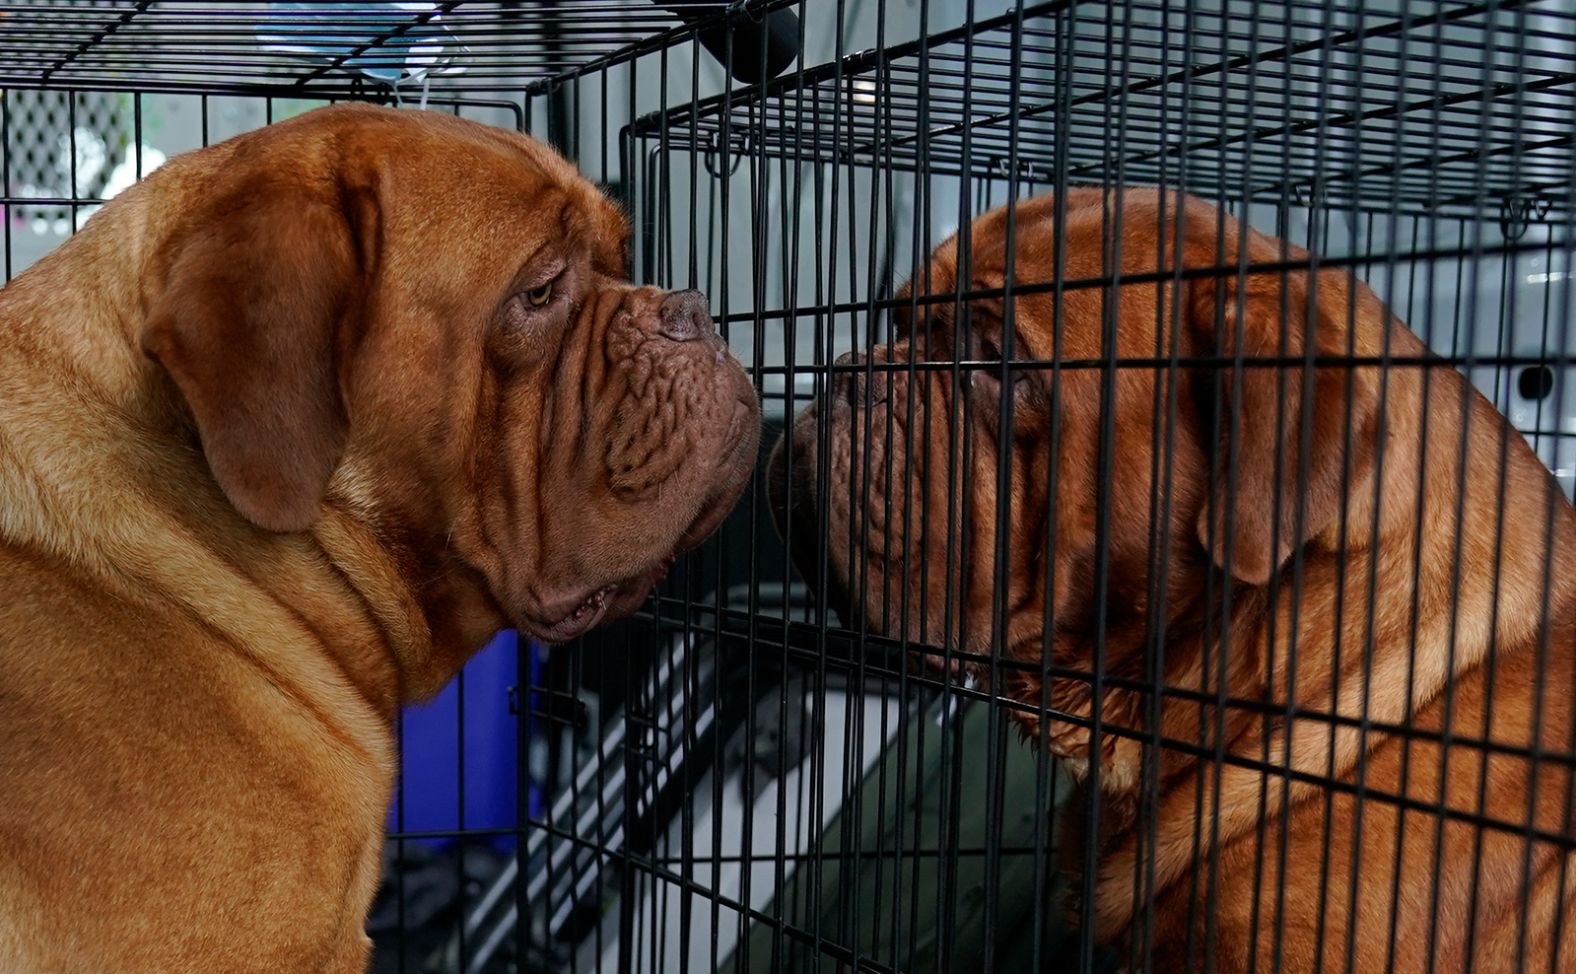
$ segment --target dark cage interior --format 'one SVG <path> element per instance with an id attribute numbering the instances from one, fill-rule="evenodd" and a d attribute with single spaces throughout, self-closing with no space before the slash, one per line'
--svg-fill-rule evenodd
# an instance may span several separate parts
<path id="1" fill-rule="evenodd" d="M 434 700 L 404 709 L 380 889 L 368 923 L 375 971 L 1564 971 L 1576 966 L 1573 794 L 1576 782 L 1576 354 L 1570 274 L 1576 204 L 1576 2 L 819 0 L 353 3 L 74 2 L 0 2 L 0 194 L 6 281 L 70 236 L 107 201 L 176 154 L 343 100 L 459 115 L 547 141 L 624 206 L 633 230 L 632 281 L 701 292 L 763 406 L 760 465 L 737 508 L 633 615 L 558 647 L 500 634 Z"/>

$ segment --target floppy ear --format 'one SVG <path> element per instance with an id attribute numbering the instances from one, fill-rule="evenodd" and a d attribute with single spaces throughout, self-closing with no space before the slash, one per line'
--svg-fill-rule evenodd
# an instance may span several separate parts
<path id="1" fill-rule="evenodd" d="M 303 531 L 316 520 L 327 484 L 339 460 L 346 433 L 346 414 L 337 367 L 346 323 L 360 314 L 363 294 L 357 243 L 336 186 L 266 176 L 235 181 L 242 189 L 210 204 L 176 241 L 165 266 L 163 287 L 153 295 L 141 347 L 167 371 L 193 416 L 209 468 L 234 507 L 257 526 L 277 532 Z"/>
<path id="2" fill-rule="evenodd" d="M 1249 585 L 1265 585 L 1298 548 L 1336 523 L 1345 510 L 1347 496 L 1364 483 L 1371 470 L 1378 434 L 1378 391 L 1373 369 L 1328 364 L 1308 369 L 1299 361 L 1284 367 L 1252 364 L 1254 359 L 1302 360 L 1310 343 L 1320 358 L 1349 356 L 1352 329 L 1359 328 L 1356 355 L 1369 354 L 1359 317 L 1365 305 L 1360 294 L 1354 315 L 1344 274 L 1333 271 L 1320 274 L 1311 311 L 1306 272 L 1249 274 L 1240 286 L 1235 273 L 1194 283 L 1188 323 L 1206 354 L 1242 359 L 1245 365 L 1200 371 L 1205 428 L 1218 421 L 1212 493 L 1197 520 L 1198 536 L 1217 566 Z M 1229 477 L 1235 461 L 1235 484 Z"/>

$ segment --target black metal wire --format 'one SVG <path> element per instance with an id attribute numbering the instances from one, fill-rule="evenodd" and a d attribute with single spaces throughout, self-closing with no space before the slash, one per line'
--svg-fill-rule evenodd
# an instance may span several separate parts
<path id="1" fill-rule="evenodd" d="M 874 106 L 851 106 L 852 153 L 868 162 L 890 140 L 895 164 L 911 163 L 923 143 L 929 172 L 985 175 L 1007 166 L 1009 153 L 1035 173 L 1050 171 L 1058 145 L 1074 157 L 1067 174 L 1072 181 L 1097 181 L 1112 174 L 1103 136 L 1107 105 L 1121 105 L 1130 144 L 1120 164 L 1127 182 L 1155 182 L 1163 160 L 1187 156 L 1191 188 L 1233 195 L 1242 179 L 1232 171 L 1229 152 L 1245 143 L 1287 143 L 1290 159 L 1272 178 L 1256 173 L 1249 197 L 1271 199 L 1317 195 L 1335 201 L 1386 200 L 1390 181 L 1401 184 L 1400 201 L 1410 211 L 1479 210 L 1499 199 L 1535 195 L 1561 206 L 1571 139 L 1557 120 L 1570 115 L 1574 63 L 1525 73 L 1500 69 L 1439 84 L 1398 47 L 1436 24 L 1473 28 L 1469 35 L 1453 35 L 1435 64 L 1473 70 L 1485 58 L 1508 50 L 1488 28 L 1522 4 L 1450 4 L 1426 16 L 1395 15 L 1337 3 L 1286 3 L 1254 16 L 1258 31 L 1279 27 L 1284 34 L 1323 9 L 1361 25 L 1308 42 L 1270 47 L 1249 56 L 1228 54 L 1228 46 L 1256 41 L 1238 26 L 1248 19 L 1222 18 L 1218 27 L 1195 17 L 1185 29 L 1197 42 L 1217 44 L 1213 60 L 1185 62 L 1158 36 L 1126 40 L 1134 79 L 1115 85 L 1096 55 L 1104 29 L 1098 5 L 1072 4 L 1075 58 L 1052 82 L 1016 77 L 1010 72 L 1011 12 L 913 42 L 855 54 L 806 75 L 816 101 L 838 99 L 837 86 L 872 75 L 876 64 L 885 64 L 881 95 L 893 103 L 894 125 L 878 136 Z M 1293 121 L 1283 109 L 1297 79 L 1323 75 L 1328 102 L 1362 107 Z M 1211 79 L 1219 80 L 1218 98 L 1192 107 L 1188 128 L 1179 131 L 1158 109 L 1167 92 Z M 671 118 L 674 139 L 705 139 L 716 133 L 716 103 L 704 102 L 699 116 Z M 1040 42 L 1024 44 L 1028 55 L 1049 59 L 1054 30 L 1044 19 L 1064 3 L 1028 4 Z M 1321 71 L 1325 56 L 1362 49 L 1348 79 Z M 772 152 L 803 118 L 792 116 L 753 150 Z M 1060 129 L 1053 124 L 1055 92 L 1070 89 L 1070 113 Z M 1165 4 L 1133 2 L 1123 9 L 1161 14 Z M 763 85 L 773 97 L 789 91 L 788 78 Z M 969 166 L 961 167 L 964 133 L 974 145 Z M 917 126 L 919 101 L 926 102 L 927 125 Z M 1241 119 L 1268 118 L 1250 131 Z M 1240 78 L 1246 67 L 1258 80 L 1251 86 Z M 1423 125 L 1420 120 L 1437 110 L 1437 124 Z M 1477 191 L 1477 172 L 1487 169 L 1484 187 Z M 920 62 L 926 65 L 925 84 L 918 84 Z M 1477 124 L 1480 105 L 1486 113 L 1482 132 Z M 1565 16 L 1540 6 L 1544 16 Z"/>
<path id="2" fill-rule="evenodd" d="M 429 10 L 401 11 L 385 4 L 367 4 L 359 14 L 340 9 L 279 11 L 262 4 L 228 4 L 202 0 L 143 0 L 90 6 L 62 2 L 0 3 L 0 88 L 96 89 L 286 95 L 292 97 L 356 97 L 355 73 L 358 68 L 396 70 L 408 56 L 402 42 L 417 41 L 467 68 L 463 74 L 439 77 L 434 83 L 453 93 L 518 93 L 523 82 L 548 81 L 642 45 L 670 44 L 693 35 L 700 25 L 686 23 L 668 8 L 643 0 L 575 0 L 572 11 L 554 4 L 438 2 Z M 265 49 L 257 42 L 260 34 L 312 41 L 326 50 L 319 58 Z M 723 15 L 726 2 L 687 2 L 705 25 Z"/>

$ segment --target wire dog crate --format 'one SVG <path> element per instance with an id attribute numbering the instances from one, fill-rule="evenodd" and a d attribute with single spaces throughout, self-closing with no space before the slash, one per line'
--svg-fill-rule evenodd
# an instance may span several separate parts
<path id="1" fill-rule="evenodd" d="M 706 292 L 722 332 L 756 381 L 768 430 L 754 485 L 714 538 L 683 561 L 640 613 L 558 649 L 500 636 L 435 703 L 405 713 L 382 891 L 369 921 L 376 971 L 1319 970 L 1568 970 L 1576 961 L 1563 905 L 1573 842 L 1570 708 L 1572 597 L 1559 575 L 1576 481 L 1576 343 L 1569 300 L 1576 190 L 1576 3 L 1534 2 L 804 0 L 250 4 L 0 2 L 0 174 L 6 280 L 58 243 L 107 198 L 170 156 L 329 102 L 356 98 L 456 114 L 547 140 L 624 204 L 634 225 L 633 280 Z M 1365 383 L 1399 391 L 1464 374 L 1552 473 L 1556 493 L 1511 484 L 1508 440 L 1492 464 L 1467 465 L 1470 432 L 1439 418 L 1410 483 L 1419 498 L 1448 480 L 1461 505 L 1415 515 L 1401 567 L 1359 557 L 1330 580 L 1332 558 L 1384 548 L 1373 486 L 1415 446 L 1405 396 L 1378 392 L 1379 469 L 1336 466 L 1344 528 L 1296 543 L 1264 583 L 1207 562 L 1253 478 L 1291 484 L 1269 544 L 1307 528 L 1321 439 Z M 1330 282 L 1318 328 L 1355 335 L 1365 284 L 1433 353 L 1334 345 L 1287 323 L 1319 304 L 1306 281 Z M 1533 654 L 1528 739 L 1449 722 L 1454 700 L 1521 674 L 1518 654 Z M 1543 606 L 1532 631 L 1459 667 L 1454 657 L 1501 604 Z M 1239 322 L 1250 286 L 1267 289 L 1282 338 L 1254 356 Z M 1181 348 L 1181 296 L 1212 288 L 1227 296 L 1200 313 L 1214 345 Z M 1242 430 L 1260 421 L 1292 425 L 1262 474 L 1247 468 Z M 1154 525 L 1217 492 L 1227 520 L 1185 536 Z M 1245 612 L 1291 648 L 1243 676 Z M 1564 791 L 1522 796 L 1489 759 L 1525 761 Z M 1242 407 L 1256 365 L 1280 385 L 1271 421 Z M 1442 538 L 1456 569 L 1424 605 L 1425 550 Z M 1374 622 L 1383 586 L 1412 586 L 1395 631 Z M 1099 187 L 1089 236 L 1067 230 L 1077 187 Z M 1418 791 L 1456 761 L 1474 801 Z M 1464 914 L 1448 906 L 1462 841 L 1472 848 Z M 1328 743 L 1311 766 L 1286 757 L 1293 731 Z M 1507 841 L 1518 871 L 1494 900 L 1488 880 Z M 1230 251 L 1252 229 L 1303 250 Z M 1488 927 L 1508 914 L 1520 949 L 1498 954 Z M 1152 348 L 1135 352 L 1117 328 L 1145 316 Z M 1072 483 L 1087 491 L 1087 524 L 1064 518 Z M 1211 256 L 1190 263 L 1177 256 L 1189 227 Z M 1113 187 L 1162 187 L 1156 216 L 1139 197 Z M 789 495 L 785 545 L 769 481 Z M 1405 752 L 1398 785 L 1385 784 L 1388 749 Z M 1421 881 L 1408 834 L 1429 835 Z M 791 443 L 782 469 L 766 462 L 779 433 Z M 1196 434 L 1195 483 L 1177 458 Z M 949 277 L 929 257 L 956 240 Z M 1445 667 L 1427 696 L 1411 697 L 1433 665 Z M 1003 206 L 1004 232 L 972 222 Z M 1214 208 L 1195 222 L 1179 193 Z M 1470 505 L 1496 514 L 1467 532 Z M 1451 619 L 1437 646 L 1418 635 Z M 1463 595 L 1490 586 L 1489 610 Z"/>

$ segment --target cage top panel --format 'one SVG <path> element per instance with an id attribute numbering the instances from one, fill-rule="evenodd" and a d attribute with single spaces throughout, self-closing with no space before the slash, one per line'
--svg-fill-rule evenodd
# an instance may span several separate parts
<path id="1" fill-rule="evenodd" d="M 515 3 L 435 2 L 224 3 L 211 0 L 88 0 L 0 1 L 0 86 L 327 97 L 387 94 L 392 88 L 472 93 L 508 92 L 592 66 L 609 57 L 693 35 L 692 24 L 720 16 L 727 4 L 717 0 L 688 0 L 663 6 L 649 0 L 571 0 Z M 689 24 L 672 11 L 682 6 Z"/>
<path id="2" fill-rule="evenodd" d="M 1350 204 L 1391 211 L 1548 216 L 1549 209 L 1568 210 L 1573 194 L 1572 141 L 1576 110 L 1576 5 L 1564 0 L 1516 3 L 1308 0 L 1176 4 L 1164 0 L 1131 0 L 1121 3 L 1037 3 L 881 50 L 868 51 L 640 120 L 636 133 L 684 151 L 839 162 L 900 170 L 1019 178 L 1027 183 L 1087 182 L 1168 183 L 1228 198 Z"/>

